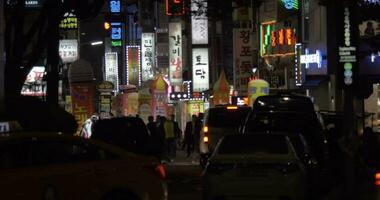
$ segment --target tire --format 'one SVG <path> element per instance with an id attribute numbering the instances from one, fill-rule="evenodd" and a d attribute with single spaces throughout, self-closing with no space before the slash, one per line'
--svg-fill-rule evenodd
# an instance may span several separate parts
<path id="1" fill-rule="evenodd" d="M 136 195 L 130 192 L 128 192 L 121 190 L 115 190 L 106 194 L 102 199 L 103 200 L 141 200 Z"/>

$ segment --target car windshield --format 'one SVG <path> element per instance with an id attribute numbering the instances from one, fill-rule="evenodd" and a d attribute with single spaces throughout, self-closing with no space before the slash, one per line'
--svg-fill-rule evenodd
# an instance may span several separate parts
<path id="1" fill-rule="evenodd" d="M 231 135 L 224 137 L 219 147 L 218 154 L 253 154 L 258 153 L 279 154 L 288 154 L 288 149 L 286 140 L 285 136 L 281 135 L 261 134 L 254 134 L 250 135 Z"/>
<path id="2" fill-rule="evenodd" d="M 244 108 L 232 109 L 230 110 L 223 107 L 224 108 L 218 108 L 210 109 L 208 115 L 208 120 L 207 122 L 208 126 L 213 127 L 237 127 L 240 125 L 247 115 L 249 111 L 249 108 Z"/>

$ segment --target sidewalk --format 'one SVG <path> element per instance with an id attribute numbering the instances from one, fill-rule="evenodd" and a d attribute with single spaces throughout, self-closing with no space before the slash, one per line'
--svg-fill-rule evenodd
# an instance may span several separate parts
<path id="1" fill-rule="evenodd" d="M 176 157 L 174 158 L 174 162 L 168 162 L 165 164 L 170 165 L 180 165 L 184 166 L 191 165 L 199 165 L 199 153 L 194 153 L 189 157 L 186 156 L 186 150 L 183 150 L 177 147 Z"/>

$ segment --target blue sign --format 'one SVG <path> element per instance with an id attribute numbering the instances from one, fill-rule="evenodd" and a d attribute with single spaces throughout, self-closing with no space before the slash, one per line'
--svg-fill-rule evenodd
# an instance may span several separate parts
<path id="1" fill-rule="evenodd" d="M 110 12 L 113 13 L 120 13 L 121 11 L 121 1 L 119 0 L 110 0 L 109 4 L 110 6 Z"/>
<path id="2" fill-rule="evenodd" d="M 122 36 L 122 24 L 119 22 L 112 22 L 111 25 L 111 40 L 121 40 Z"/>

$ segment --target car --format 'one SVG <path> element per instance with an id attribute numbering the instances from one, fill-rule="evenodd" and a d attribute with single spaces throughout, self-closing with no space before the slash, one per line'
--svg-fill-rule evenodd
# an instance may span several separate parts
<path id="1" fill-rule="evenodd" d="M 306 184 L 306 170 L 304 165 L 298 156 L 288 136 L 284 134 L 276 134 L 259 133 L 255 134 L 242 134 L 226 135 L 221 139 L 212 155 L 209 159 L 205 169 L 202 174 L 203 200 L 219 199 L 295 199 L 304 199 L 307 191 Z"/>
<path id="2" fill-rule="evenodd" d="M 242 123 L 251 109 L 249 106 L 220 105 L 212 108 L 207 109 L 204 115 L 203 123 L 203 127 L 200 132 L 200 143 L 199 147 L 200 151 L 200 163 L 203 167 L 207 160 L 207 159 L 211 154 L 219 140 L 224 136 L 228 134 L 237 134 Z"/>
<path id="3" fill-rule="evenodd" d="M 0 137 L 0 177 L 1 199 L 84 199 L 137 199 L 146 200 L 167 199 L 167 188 L 165 180 L 165 168 L 150 157 L 133 154 L 115 146 L 91 139 L 86 139 L 76 136 L 51 133 L 24 133 L 20 132 Z"/>

